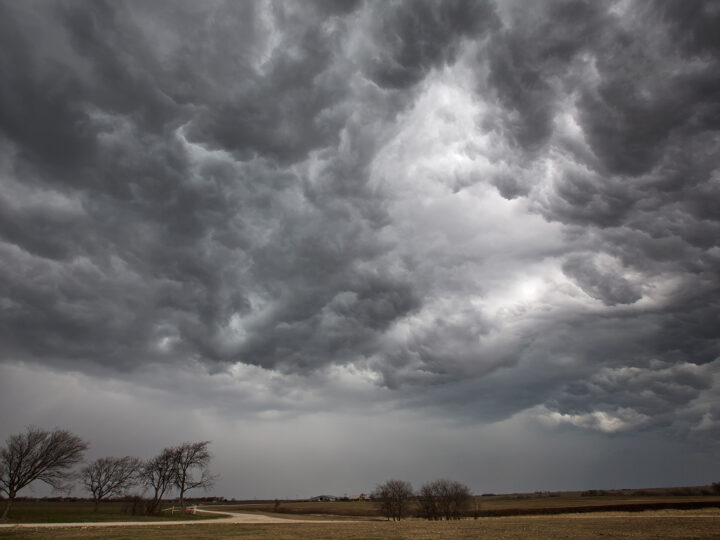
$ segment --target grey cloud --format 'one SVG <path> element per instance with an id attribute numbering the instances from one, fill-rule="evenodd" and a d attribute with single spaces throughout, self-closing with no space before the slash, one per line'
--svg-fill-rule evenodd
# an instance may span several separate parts
<path id="1" fill-rule="evenodd" d="M 583 290 L 591 296 L 602 301 L 607 305 L 626 304 L 631 304 L 640 299 L 642 295 L 637 286 L 633 286 L 629 281 L 611 270 L 603 270 L 598 267 L 591 254 L 574 254 L 563 263 L 563 270 L 565 274 L 574 279 Z"/>
<path id="2" fill-rule="evenodd" d="M 599 418 L 615 418 L 618 422 L 616 429 L 621 430 L 627 428 L 669 426 L 680 430 L 686 436 L 703 429 L 703 419 L 712 419 L 713 413 L 707 401 L 715 391 L 712 380 L 717 370 L 717 361 L 704 365 L 651 361 L 648 365 L 631 367 L 605 368 L 585 381 L 574 382 L 566 386 L 560 398 L 550 403 L 551 408 L 562 411 L 566 417 L 584 419 L 600 413 L 607 415 Z M 688 410 L 699 405 L 699 409 L 693 413 Z M 591 427 L 603 429 L 600 425 Z"/>
<path id="3" fill-rule="evenodd" d="M 219 102 L 210 101 L 199 104 L 201 111 L 188 127 L 188 138 L 235 152 L 244 159 L 255 153 L 285 162 L 292 162 L 304 159 L 309 151 L 334 144 L 346 115 L 341 108 L 341 101 L 347 89 L 342 80 L 346 74 L 327 72 L 339 43 L 322 30 L 321 21 L 316 21 L 314 26 L 307 27 L 301 34 L 288 36 L 291 43 L 278 45 L 268 62 L 267 73 L 259 76 L 251 70 L 240 75 L 246 80 L 241 88 L 235 90 Z"/>
<path id="4" fill-rule="evenodd" d="M 1 59 L 7 78 L 0 110 L 3 132 L 16 143 L 26 166 L 33 166 L 46 174 L 52 182 L 64 181 L 76 186 L 81 182 L 104 185 L 110 189 L 124 189 L 100 175 L 89 174 L 98 151 L 98 136 L 107 128 L 91 118 L 94 112 L 123 115 L 135 126 L 157 133 L 178 114 L 178 107 L 154 85 L 150 74 L 157 66 L 148 61 L 151 57 L 140 35 L 127 24 L 121 8 L 116 10 L 99 1 L 86 9 L 77 9 L 71 4 L 27 4 L 23 6 L 4 5 L 5 42 Z M 62 24 L 51 24 L 49 18 L 58 18 Z"/>
<path id="5" fill-rule="evenodd" d="M 504 198 L 523 198 L 548 220 L 565 224 L 566 243 L 562 269 L 585 293 L 618 311 L 576 314 L 575 333 L 591 341 L 594 347 L 582 347 L 573 337 L 559 344 L 561 321 L 548 313 L 542 343 L 533 340 L 534 349 L 577 358 L 577 390 L 572 399 L 556 401 L 556 410 L 565 415 L 591 414 L 603 399 L 585 386 L 594 362 L 617 369 L 643 369 L 652 358 L 666 363 L 662 376 L 674 380 L 673 365 L 709 366 L 718 356 L 718 334 L 710 328 L 717 319 L 717 219 L 707 205 L 717 203 L 717 39 L 707 30 L 718 14 L 712 3 L 696 2 L 674 7 L 661 3 L 629 3 L 623 7 L 581 2 L 548 2 L 529 10 L 505 10 L 505 31 L 477 53 L 476 63 L 489 62 L 488 78 L 479 77 L 478 94 L 493 90 L 500 108 L 487 110 L 479 126 L 507 136 L 510 146 L 520 149 L 510 170 L 501 170 L 490 178 Z M 629 393 L 617 390 L 612 410 L 640 410 L 649 417 L 660 416 L 672 424 L 671 402 L 680 395 L 650 398 L 638 404 Z M 684 406 L 707 390 L 694 385 L 680 385 Z M 545 383 L 543 400 L 549 404 L 563 383 L 560 378 Z M 594 338 L 602 326 L 608 327 L 607 342 Z M 588 426 L 600 417 L 585 416 Z M 695 411 L 692 423 L 698 423 L 701 413 Z M 642 379 L 650 388 L 661 384 Z M 648 299 L 661 295 L 661 303 Z"/>
<path id="6" fill-rule="evenodd" d="M 621 180 L 589 174 L 585 171 L 578 171 L 568 170 L 555 182 L 553 192 L 548 198 L 546 209 L 547 214 L 566 223 L 575 223 L 588 224 L 605 227 L 621 224 L 637 202 L 638 193 Z"/>
<path id="7" fill-rule="evenodd" d="M 479 61 L 483 62 L 487 59 L 489 70 L 486 81 L 481 81 L 480 92 L 485 91 L 485 85 L 495 93 L 504 110 L 500 123 L 513 142 L 530 151 L 537 150 L 546 143 L 553 130 L 553 118 L 558 106 L 559 91 L 563 91 L 566 85 L 577 83 L 576 57 L 600 41 L 609 19 L 601 5 L 591 2 L 548 2 L 530 7 L 526 6 L 517 7 L 513 12 L 512 26 L 506 28 L 479 53 Z"/>
<path id="8" fill-rule="evenodd" d="M 2 219 L 8 264 L 3 267 L 3 295 L 12 308 L 4 313 L 3 341 L 16 357 L 75 358 L 131 369 L 148 361 L 171 361 L 175 355 L 190 356 L 209 363 L 239 361 L 301 372 L 373 353 L 377 336 L 397 318 L 416 308 L 420 300 L 400 272 L 388 273 L 369 264 L 389 248 L 372 237 L 387 220 L 381 201 L 366 189 L 366 167 L 374 151 L 373 130 L 353 128 L 339 102 L 350 92 L 337 48 L 344 23 L 334 5 L 328 14 L 320 4 L 307 11 L 286 4 L 271 6 L 272 29 L 280 39 L 261 68 L 253 64 L 253 39 L 241 38 L 227 20 L 241 19 L 257 34 L 262 23 L 254 8 L 219 3 L 204 9 L 181 3 L 179 12 L 168 13 L 165 7 L 130 2 L 113 5 L 98 3 L 86 9 L 69 4 L 5 7 L 9 12 L 5 20 L 21 29 L 32 22 L 49 27 L 64 45 L 59 50 L 44 42 L 32 54 L 45 59 L 32 69 L 24 34 L 4 33 L 11 46 L 4 49 L 10 85 L 2 109 L 8 186 L 19 194 L 6 204 Z M 285 168 L 285 163 L 305 158 L 310 150 L 326 147 L 313 174 Z M 51 78 L 59 65 L 65 73 L 56 91 L 43 92 L 43 77 Z M 49 203 L 28 213 L 31 197 L 40 192 L 53 194 Z M 371 97 L 363 123 L 386 114 L 383 102 L 375 113 Z M 179 28 L 198 38 L 179 45 L 172 33 Z M 217 58 L 236 50 L 241 61 L 232 65 Z M 240 84 L 217 90 L 208 85 L 228 79 Z M 55 205 L 75 204 L 76 212 L 62 214 Z M 241 318 L 248 332 L 232 325 Z M 323 23 L 335 17 L 336 31 Z M 345 147 L 337 147 L 343 129 Z M 58 25 L 48 19 L 59 15 Z"/>
<path id="9" fill-rule="evenodd" d="M 374 30 L 378 43 L 368 63 L 367 72 L 370 78 L 381 87 L 391 89 L 405 89 L 421 81 L 430 69 L 454 61 L 463 38 L 482 39 L 486 33 L 499 25 L 493 4 L 487 1 L 477 2 L 462 0 L 451 0 L 444 2 L 425 1 L 409 3 L 393 2 L 382 6 L 377 14 L 373 13 L 373 18 L 380 18 L 381 22 Z"/>
<path id="10" fill-rule="evenodd" d="M 653 2 L 653 6 L 658 12 L 661 18 L 669 27 L 673 37 L 677 39 L 683 48 L 690 53 L 698 53 L 704 55 L 711 55 L 720 49 L 720 41 L 714 29 L 720 18 L 720 14 L 713 3 L 700 0 L 695 0 L 680 4 L 667 4 L 659 1 Z"/>

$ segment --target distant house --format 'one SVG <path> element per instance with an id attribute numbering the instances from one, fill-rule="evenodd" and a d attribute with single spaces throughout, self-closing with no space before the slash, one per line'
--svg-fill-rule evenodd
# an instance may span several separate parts
<path id="1" fill-rule="evenodd" d="M 318 495 L 307 500 L 310 502 L 329 502 L 338 501 L 339 499 L 340 498 L 334 496 L 328 495 Z"/>

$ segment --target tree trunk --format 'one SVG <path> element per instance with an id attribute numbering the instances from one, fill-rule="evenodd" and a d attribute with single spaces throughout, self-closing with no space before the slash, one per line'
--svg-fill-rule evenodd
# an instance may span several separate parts
<path id="1" fill-rule="evenodd" d="M 146 513 L 149 514 L 154 514 L 156 510 L 160 503 L 163 494 L 158 487 L 154 487 L 154 493 L 152 501 L 148 505 Z"/>
<path id="2" fill-rule="evenodd" d="M 95 498 L 97 499 L 94 499 L 94 512 L 96 512 L 98 511 L 99 503 L 99 499 Z"/>
<path id="3" fill-rule="evenodd" d="M 9 513 L 10 508 L 14 498 L 14 494 L 11 495 L 13 496 L 9 496 L 4 509 L 3 512 L 2 516 L 0 520 L 6 520 Z"/>
<path id="4" fill-rule="evenodd" d="M 179 497 L 180 506 L 184 511 L 185 506 L 184 501 L 184 489 L 181 489 Z"/>
<path id="5" fill-rule="evenodd" d="M 146 513 L 150 515 L 154 514 L 159 504 L 159 500 L 155 497 L 150 503 L 147 508 L 147 512 Z"/>

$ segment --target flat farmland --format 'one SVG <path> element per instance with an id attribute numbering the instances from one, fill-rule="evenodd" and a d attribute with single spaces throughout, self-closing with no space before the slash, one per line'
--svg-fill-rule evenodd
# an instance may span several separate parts
<path id="1" fill-rule="evenodd" d="M 338 523 L 266 524 L 215 524 L 211 522 L 183 525 L 100 528 L 0 530 L 0 538 L 37 540 L 46 539 L 68 540 L 72 539 L 121 540 L 139 539 L 158 540 L 170 538 L 181 540 L 198 539 L 254 539 L 259 540 L 304 538 L 325 539 L 421 539 L 452 538 L 467 539 L 471 538 L 518 539 L 522 538 L 553 539 L 600 538 L 646 540 L 660 538 L 720 539 L 720 512 L 716 509 L 690 511 L 673 511 L 489 518 L 469 519 L 451 522 L 430 522 L 414 519 L 397 523 L 381 520 Z"/>
<path id="2" fill-rule="evenodd" d="M 681 509 L 691 509 L 716 506 L 720 508 L 720 496 L 622 495 L 583 496 L 578 493 L 564 493 L 557 496 L 535 496 L 531 495 L 475 497 L 480 516 L 503 516 L 533 514 L 552 514 L 572 512 L 624 511 L 658 510 L 670 508 Z M 221 510 L 244 512 L 255 512 L 280 516 L 288 514 L 298 516 L 305 515 L 338 516 L 361 518 L 370 518 L 378 516 L 377 504 L 369 501 L 338 501 L 336 502 L 281 502 L 277 513 L 273 512 L 275 507 L 273 503 L 250 503 L 212 507 Z M 417 512 L 417 505 L 410 503 L 410 514 Z"/>
<path id="3" fill-rule="evenodd" d="M 584 512 L 620 510 L 625 511 L 675 508 L 673 509 L 692 509 L 706 507 L 720 507 L 720 496 L 636 495 L 615 495 L 583 496 L 578 493 L 564 493 L 557 496 L 509 496 L 475 497 L 482 515 L 504 515 L 539 514 L 565 512 Z"/>
<path id="4" fill-rule="evenodd" d="M 300 501 L 296 502 L 281 502 L 278 510 L 276 513 L 274 503 L 263 502 L 212 506 L 206 508 L 221 511 L 230 511 L 259 513 L 281 517 L 312 516 L 311 515 L 356 518 L 376 518 L 380 517 L 377 504 L 367 501 L 309 502 Z"/>

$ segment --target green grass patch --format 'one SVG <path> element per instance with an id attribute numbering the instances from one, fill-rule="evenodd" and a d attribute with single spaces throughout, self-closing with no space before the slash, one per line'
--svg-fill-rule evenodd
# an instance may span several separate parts
<path id="1" fill-rule="evenodd" d="M 20 501 L 12 504 L 9 516 L 9 523 L 32 523 L 55 522 L 59 523 L 80 522 L 133 521 L 188 520 L 201 520 L 214 519 L 220 516 L 205 514 L 189 515 L 176 512 L 172 516 L 169 512 L 162 512 L 156 515 L 131 515 L 131 503 L 119 502 L 101 502 L 97 512 L 93 511 L 94 506 L 92 502 L 79 501 L 69 502 Z M 0 501 L 0 508 L 4 508 L 5 501 Z M 164 508 L 172 506 L 172 504 L 166 504 Z"/>

